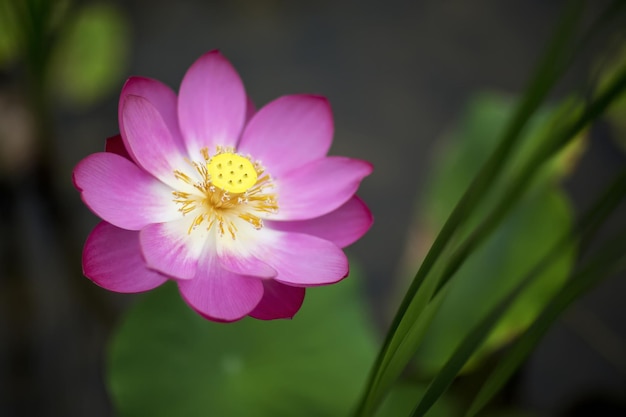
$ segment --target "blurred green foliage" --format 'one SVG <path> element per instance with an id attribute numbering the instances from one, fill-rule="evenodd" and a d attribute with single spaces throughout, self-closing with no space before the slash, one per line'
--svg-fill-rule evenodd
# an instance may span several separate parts
<path id="1" fill-rule="evenodd" d="M 608 121 L 616 134 L 612 135 L 626 152 L 626 95 L 622 95 L 619 99 L 615 101 L 606 113 L 605 117 Z M 618 75 L 620 70 L 626 66 L 626 42 L 623 42 L 616 54 L 612 54 L 608 60 L 608 65 L 604 68 L 600 67 L 600 90 L 606 88 Z"/>
<path id="2" fill-rule="evenodd" d="M 122 83 L 130 49 L 129 23 L 121 10 L 114 3 L 96 2 L 73 2 L 69 0 L 50 1 L 46 0 L 0 0 L 0 67 L 11 68 L 24 64 L 30 77 L 27 82 L 42 90 L 38 94 L 50 92 L 71 106 L 78 107 L 95 103 Z"/>
<path id="3" fill-rule="evenodd" d="M 92 3 L 78 9 L 61 32 L 51 61 L 51 81 L 54 92 L 67 101 L 77 106 L 93 103 L 121 85 L 130 49 L 129 25 L 121 11 L 110 3 Z"/>
<path id="4" fill-rule="evenodd" d="M 109 385 L 120 414 L 124 416 L 182 416 L 186 417 L 201 416 L 308 416 L 315 417 L 347 415 L 355 403 L 375 354 L 376 344 L 358 286 L 361 281 L 360 275 L 353 269 L 351 276 L 337 285 L 309 289 L 303 307 L 294 319 L 268 322 L 251 319 L 229 324 L 212 323 L 202 318 L 189 309 L 181 299 L 174 284 L 168 284 L 143 296 L 126 317 L 111 345 L 109 365 Z"/>
<path id="5" fill-rule="evenodd" d="M 0 67 L 5 67 L 18 56 L 19 45 L 19 28 L 17 24 L 14 12 L 11 4 L 12 0 L 0 0 Z"/>
<path id="6" fill-rule="evenodd" d="M 422 395 L 426 388 L 426 384 L 421 384 L 406 382 L 400 382 L 394 385 L 386 398 L 381 405 L 376 415 L 378 417 L 408 416 L 415 405 L 417 399 Z M 458 405 L 455 404 L 454 400 L 448 397 L 442 397 L 425 416 L 428 417 L 449 417 L 458 415 Z"/>

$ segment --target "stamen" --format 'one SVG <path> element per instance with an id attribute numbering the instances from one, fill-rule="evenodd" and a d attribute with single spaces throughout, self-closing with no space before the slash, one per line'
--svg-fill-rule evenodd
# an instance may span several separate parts
<path id="1" fill-rule="evenodd" d="M 176 178 L 185 182 L 188 184 L 192 184 L 192 182 L 191 178 L 181 171 L 175 169 L 174 174 Z"/>

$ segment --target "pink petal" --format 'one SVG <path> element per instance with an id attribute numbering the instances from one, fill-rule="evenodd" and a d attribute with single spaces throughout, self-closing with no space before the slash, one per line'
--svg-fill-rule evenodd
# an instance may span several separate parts
<path id="1" fill-rule="evenodd" d="M 254 256 L 265 261 L 278 272 L 275 280 L 288 285 L 305 287 L 331 284 L 339 281 L 347 276 L 349 271 L 347 258 L 341 249 L 330 241 L 306 234 L 290 233 L 267 230 L 264 245 L 260 245 L 254 249 Z"/>
<path id="2" fill-rule="evenodd" d="M 352 197 L 357 190 L 362 179 L 371 173 L 373 167 L 368 162 L 342 157 L 327 157 L 310 163 L 303 167 L 275 180 L 278 187 L 278 198 L 279 212 L 271 219 L 284 220 L 304 220 L 318 217 L 337 209 Z"/>
<path id="3" fill-rule="evenodd" d="M 273 280 L 263 280 L 264 290 L 263 298 L 253 311 L 249 314 L 251 317 L 263 320 L 268 320 L 288 318 L 292 318 L 299 310 L 303 302 L 305 295 L 305 288 L 285 285 Z"/>
<path id="4" fill-rule="evenodd" d="M 133 293 L 145 291 L 155 288 L 165 282 L 168 278 L 158 273 L 147 269 L 140 252 L 138 232 L 124 230 L 102 221 L 96 226 L 87 239 L 83 253 L 83 273 L 96 284 L 109 290 L 124 293 Z"/>
<path id="5" fill-rule="evenodd" d="M 73 180 L 76 188 L 81 192 L 81 196 L 86 205 L 96 214 L 108 222 L 123 229 L 138 230 L 148 224 L 172 220 L 182 216 L 173 201 L 172 190 L 138 167 L 132 162 L 116 154 L 103 152 L 90 155 L 81 161 L 75 168 L 73 172 Z"/>
<path id="6" fill-rule="evenodd" d="M 171 134 L 156 108 L 146 99 L 139 96 L 127 95 L 123 104 L 122 115 L 126 145 L 139 165 L 165 183 L 175 188 L 179 184 L 173 172 L 189 167 L 185 159 L 185 152 L 182 142 L 177 141 Z"/>
<path id="7" fill-rule="evenodd" d="M 182 142 L 177 115 L 177 99 L 176 95 L 172 89 L 159 81 L 144 77 L 131 77 L 126 82 L 121 92 L 118 109 L 118 118 L 120 125 L 120 131 L 123 137 L 125 131 L 123 113 L 123 107 L 127 96 L 131 95 L 143 97 L 148 100 L 157 111 L 171 134 L 177 141 Z"/>
<path id="8" fill-rule="evenodd" d="M 117 154 L 123 157 L 132 161 L 133 160 L 130 155 L 126 149 L 120 134 L 107 138 L 105 144 L 105 152 Z"/>
<path id="9" fill-rule="evenodd" d="M 185 301 L 199 314 L 210 320 L 222 322 L 229 322 L 238 320 L 249 314 L 257 305 L 263 296 L 263 285 L 260 279 L 243 276 L 227 271 L 220 266 L 215 256 L 204 256 L 199 266 L 197 275 L 193 279 L 178 282 L 180 292 Z"/>
<path id="10" fill-rule="evenodd" d="M 220 254 L 219 257 L 220 265 L 225 269 L 233 273 L 241 275 L 252 276 L 260 278 L 274 278 L 277 274 L 276 270 L 263 261 L 250 256 L 246 257 L 238 256 L 230 254 Z"/>
<path id="11" fill-rule="evenodd" d="M 143 256 L 148 267 L 176 279 L 190 279 L 195 276 L 199 259 L 202 255 L 207 237 L 207 232 L 203 230 L 193 230 L 189 233 L 189 227 L 194 218 L 185 218 L 185 219 L 172 222 L 149 225 L 142 229 L 139 236 Z"/>
<path id="12" fill-rule="evenodd" d="M 332 242 L 341 248 L 343 248 L 353 243 L 363 236 L 369 229 L 373 222 L 373 217 L 370 211 L 363 201 L 355 195 L 349 201 L 337 209 L 323 216 L 308 220 L 296 221 L 267 221 L 266 224 L 271 229 L 289 232 L 302 233 L 313 235 Z"/>
<path id="13" fill-rule="evenodd" d="M 331 110 L 328 101 L 323 97 L 308 95 L 292 95 L 279 98 L 271 102 L 259 110 L 250 121 L 243 133 L 238 149 L 241 153 L 252 155 L 254 159 L 260 160 L 273 176 L 278 177 L 282 174 L 313 161 L 325 157 L 331 145 L 334 127 Z"/>
<path id="14" fill-rule="evenodd" d="M 241 132 L 246 112 L 246 96 L 242 81 L 232 65 L 217 51 L 212 51 L 202 56 L 189 68 L 182 82 L 179 94 L 178 111 L 180 126 L 189 154 L 193 158 L 199 154 L 200 149 L 207 147 L 211 154 L 217 145 L 228 146 L 236 146 Z"/>

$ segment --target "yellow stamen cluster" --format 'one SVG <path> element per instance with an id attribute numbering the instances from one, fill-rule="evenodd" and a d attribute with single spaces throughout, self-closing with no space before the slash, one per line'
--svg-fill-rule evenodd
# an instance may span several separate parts
<path id="1" fill-rule="evenodd" d="M 195 216 L 188 230 L 189 234 L 204 223 L 207 231 L 216 226 L 220 237 L 227 233 L 235 240 L 237 230 L 236 219 L 240 219 L 250 224 L 256 229 L 260 229 L 264 226 L 260 215 L 278 212 L 277 196 L 271 192 L 274 186 L 271 178 L 259 162 L 252 162 L 250 158 L 236 153 L 234 149 L 218 147 L 215 155 L 210 155 L 207 148 L 201 149 L 202 162 L 188 161 L 197 175 L 191 176 L 180 170 L 174 170 L 174 176 L 185 184 L 185 191 L 173 191 L 174 202 L 180 205 L 179 210 L 183 215 L 193 214 Z"/>

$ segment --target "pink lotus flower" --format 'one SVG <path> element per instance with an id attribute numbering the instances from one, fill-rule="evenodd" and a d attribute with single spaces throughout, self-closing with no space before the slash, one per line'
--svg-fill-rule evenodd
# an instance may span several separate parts
<path id="1" fill-rule="evenodd" d="M 371 165 L 365 161 L 327 155 L 333 136 L 332 114 L 326 98 L 310 95 L 292 95 L 278 98 L 256 112 L 247 98 L 241 79 L 228 61 L 216 50 L 199 58 L 185 74 L 178 98 L 170 88 L 155 80 L 137 77 L 130 78 L 122 89 L 119 105 L 120 135 L 108 141 L 106 152 L 93 154 L 80 161 L 73 173 L 74 183 L 86 205 L 104 221 L 97 225 L 88 238 L 83 253 L 84 274 L 97 284 L 112 291 L 131 293 L 151 290 L 169 279 L 175 281 L 183 298 L 196 312 L 210 320 L 226 322 L 238 320 L 247 315 L 260 319 L 290 318 L 299 310 L 307 287 L 336 283 L 348 275 L 348 263 L 342 248 L 359 239 L 371 227 L 372 217 L 366 205 L 354 195 L 362 179 L 373 171 Z"/>

